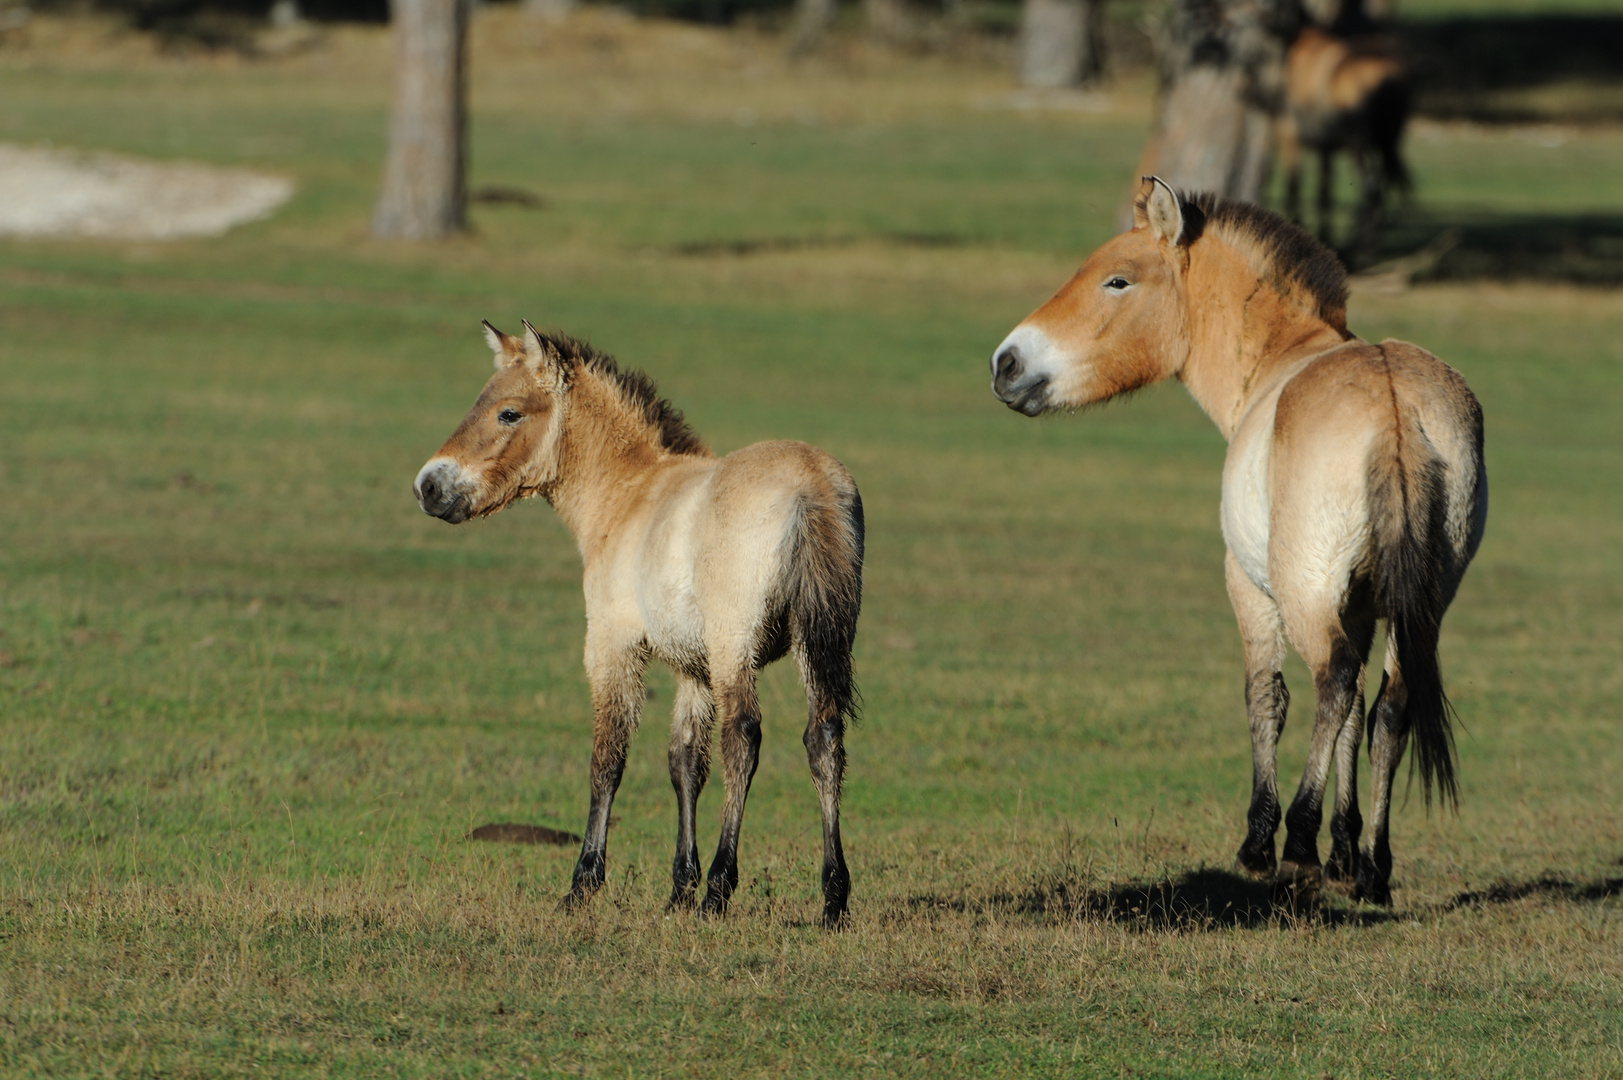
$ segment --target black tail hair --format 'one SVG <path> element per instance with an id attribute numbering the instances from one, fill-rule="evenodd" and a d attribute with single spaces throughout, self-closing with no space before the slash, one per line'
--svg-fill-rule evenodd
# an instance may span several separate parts
<path id="1" fill-rule="evenodd" d="M 1402 415 L 1393 454 L 1378 452 L 1370 472 L 1376 549 L 1374 582 L 1377 610 L 1386 614 L 1406 697 L 1402 712 L 1403 732 L 1414 736 L 1415 756 L 1428 808 L 1434 784 L 1443 803 L 1457 805 L 1452 721 L 1455 713 L 1444 691 L 1438 660 L 1439 626 L 1448 601 L 1445 591 L 1448 554 L 1445 532 L 1446 499 L 1444 465 L 1431 451 L 1417 427 L 1404 421 Z"/>
<path id="2" fill-rule="evenodd" d="M 865 525 L 861 496 L 853 486 L 830 506 L 801 497 L 789 563 L 789 603 L 792 644 L 813 701 L 831 708 L 842 724 L 858 719 L 861 698 L 854 677 L 852 652 L 861 602 Z"/>

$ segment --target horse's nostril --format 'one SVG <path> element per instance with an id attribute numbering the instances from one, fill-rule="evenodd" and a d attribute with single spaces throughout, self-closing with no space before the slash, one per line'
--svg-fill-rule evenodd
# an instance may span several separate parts
<path id="1" fill-rule="evenodd" d="M 1022 368 L 1018 346 L 1010 345 L 1000 351 L 995 360 L 995 376 L 1000 383 L 1006 383 L 1020 375 Z"/>
<path id="2" fill-rule="evenodd" d="M 421 502 L 427 504 L 434 504 L 439 501 L 440 489 L 438 484 L 433 477 L 429 476 L 422 479 L 418 486 L 418 497 Z"/>

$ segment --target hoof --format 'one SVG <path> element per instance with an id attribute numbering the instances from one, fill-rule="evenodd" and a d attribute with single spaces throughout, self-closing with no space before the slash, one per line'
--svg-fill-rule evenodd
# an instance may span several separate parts
<path id="1" fill-rule="evenodd" d="M 725 916 L 728 905 L 728 898 L 716 891 L 708 891 L 698 909 L 698 914 L 704 918 L 720 918 Z"/>
<path id="2" fill-rule="evenodd" d="M 1324 880 L 1332 888 L 1344 893 L 1350 893 L 1355 890 L 1356 874 L 1354 861 L 1333 855 L 1324 867 Z"/>
<path id="3" fill-rule="evenodd" d="M 590 900 L 593 893 L 581 890 L 572 890 L 561 898 L 558 904 L 558 910 L 565 913 L 571 913 L 584 909 Z"/>
<path id="4" fill-rule="evenodd" d="M 823 925 L 826 930 L 833 931 L 843 930 L 849 927 L 851 921 L 848 911 L 842 903 L 838 908 L 825 906 L 823 917 Z"/>
<path id="5" fill-rule="evenodd" d="M 1303 910 L 1311 907 L 1316 903 L 1323 884 L 1323 872 L 1319 865 L 1302 864 L 1286 861 L 1280 865 L 1273 889 L 1273 900 L 1276 905 L 1294 910 Z"/>
<path id="6" fill-rule="evenodd" d="M 1389 880 L 1381 874 L 1369 860 L 1361 858 L 1358 867 L 1357 879 L 1351 894 L 1353 899 L 1383 907 L 1391 907 L 1392 901 Z"/>
<path id="7" fill-rule="evenodd" d="M 1235 872 L 1259 879 L 1273 878 L 1276 871 L 1276 862 L 1271 841 L 1266 849 L 1256 849 L 1249 845 L 1242 846 L 1236 857 Z"/>
<path id="8" fill-rule="evenodd" d="M 665 908 L 666 912 L 692 912 L 696 907 L 696 896 L 693 887 L 675 887 L 672 891 Z"/>

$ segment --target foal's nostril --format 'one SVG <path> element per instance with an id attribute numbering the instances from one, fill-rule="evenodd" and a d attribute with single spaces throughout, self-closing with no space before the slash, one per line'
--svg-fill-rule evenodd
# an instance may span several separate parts
<path id="1" fill-rule="evenodd" d="M 429 475 L 424 477 L 419 481 L 417 493 L 419 502 L 426 507 L 436 505 L 440 502 L 441 488 L 433 476 Z"/>
<path id="2" fill-rule="evenodd" d="M 1000 388 L 1005 387 L 1022 373 L 1023 367 L 1021 363 L 1018 346 L 1010 345 L 1000 351 L 994 359 L 994 382 Z"/>

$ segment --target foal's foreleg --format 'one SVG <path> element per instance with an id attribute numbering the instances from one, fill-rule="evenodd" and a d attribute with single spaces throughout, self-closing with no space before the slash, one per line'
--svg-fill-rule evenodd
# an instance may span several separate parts
<path id="1" fill-rule="evenodd" d="M 1371 828 L 1358 857 L 1354 897 L 1381 905 L 1391 905 L 1390 880 L 1392 858 L 1389 843 L 1389 821 L 1393 780 L 1407 744 L 1409 732 L 1405 715 L 1407 694 L 1401 670 L 1397 665 L 1394 646 L 1389 636 L 1382 682 L 1370 716 L 1371 731 L 1370 752 L 1372 761 Z"/>
<path id="2" fill-rule="evenodd" d="M 696 803 L 709 775 L 711 730 L 714 711 L 709 689 L 702 681 L 680 676 L 676 692 L 675 712 L 668 757 L 671 779 L 678 802 L 678 831 L 672 871 L 673 885 L 668 907 L 691 908 L 695 902 L 695 891 L 702 878 L 696 839 L 695 818 Z"/>
<path id="3" fill-rule="evenodd" d="M 580 905 L 602 886 L 606 873 L 606 840 L 612 803 L 623 774 L 630 738 L 637 724 L 644 695 L 642 678 L 647 660 L 646 650 L 637 650 L 600 664 L 589 662 L 594 714 L 593 745 L 590 772 L 590 803 L 583 845 L 564 904 L 565 908 Z"/>
<path id="4" fill-rule="evenodd" d="M 1225 563 L 1228 588 L 1244 646 L 1246 671 L 1245 698 L 1253 751 L 1253 790 L 1249 809 L 1247 836 L 1237 855 L 1237 865 L 1244 872 L 1270 877 L 1276 869 L 1274 838 L 1280 818 L 1276 770 L 1277 744 L 1285 723 L 1290 698 L 1280 670 L 1285 656 L 1285 637 L 1279 613 L 1274 601 L 1251 581 L 1230 553 Z"/>
<path id="5" fill-rule="evenodd" d="M 748 791 L 758 764 L 761 726 L 754 671 L 747 669 L 732 680 L 731 684 L 714 692 L 720 725 L 720 741 L 726 790 L 717 851 L 708 873 L 706 894 L 700 906 L 701 914 L 719 914 L 724 912 L 738 881 L 737 848 Z"/>

